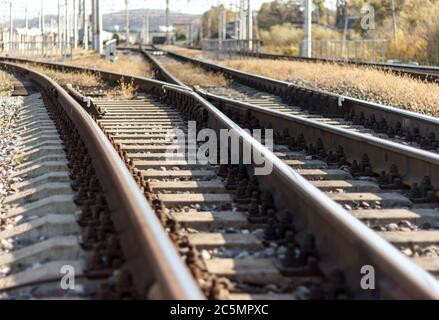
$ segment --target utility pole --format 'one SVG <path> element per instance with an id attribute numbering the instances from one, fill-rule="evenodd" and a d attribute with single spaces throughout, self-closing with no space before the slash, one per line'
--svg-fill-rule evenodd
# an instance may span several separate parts
<path id="1" fill-rule="evenodd" d="M 44 50 L 45 44 L 44 40 L 45 24 L 44 11 L 44 7 L 43 0 L 41 0 L 41 13 L 40 11 L 41 17 L 41 59 L 44 59 Z"/>
<path id="2" fill-rule="evenodd" d="M 397 20 L 396 15 L 395 0 L 392 0 L 392 11 L 393 29 L 393 34 L 394 40 L 396 43 L 397 39 Z"/>
<path id="3" fill-rule="evenodd" d="M 77 4 L 76 0 L 73 0 L 73 39 L 73 47 L 76 48 L 77 48 L 78 44 L 78 21 L 77 8 Z"/>
<path id="4" fill-rule="evenodd" d="M 125 0 L 126 10 L 125 9 L 126 19 L 126 46 L 128 47 L 130 43 L 130 24 L 129 7 L 129 0 Z"/>
<path id="5" fill-rule="evenodd" d="M 58 30 L 58 47 L 61 48 L 62 44 L 62 36 L 61 19 L 61 5 L 60 0 L 58 0 L 58 14 L 57 18 Z"/>
<path id="6" fill-rule="evenodd" d="M 239 40 L 245 40 L 246 38 L 246 24 L 245 5 L 245 0 L 240 0 L 240 4 L 239 21 Z"/>
<path id="7" fill-rule="evenodd" d="M 210 39 L 211 39 L 212 27 L 212 20 L 210 14 L 209 12 L 209 14 L 207 24 L 207 38 Z"/>
<path id="8" fill-rule="evenodd" d="M 170 44 L 170 15 L 169 0 L 166 0 L 166 44 Z"/>
<path id="9" fill-rule="evenodd" d="M 92 0 L 92 18 L 91 23 L 92 33 L 92 37 L 91 41 L 93 50 L 97 51 L 96 46 L 96 25 L 96 19 L 97 21 L 96 14 L 96 0 Z"/>
<path id="10" fill-rule="evenodd" d="M 68 21 L 68 0 L 65 0 L 65 13 L 64 22 L 65 42 L 65 48 L 68 48 L 69 46 L 69 38 Z"/>
<path id="11" fill-rule="evenodd" d="M 97 45 L 97 51 L 99 54 L 103 54 L 103 41 L 101 33 L 102 31 L 103 24 L 103 20 L 102 18 L 103 14 L 101 4 L 101 0 L 95 0 L 96 2 L 96 9 L 97 7 L 96 16 L 97 19 L 96 24 L 96 31 L 97 37 L 96 35 Z"/>
<path id="12" fill-rule="evenodd" d="M 253 46 L 253 15 L 252 4 L 252 0 L 248 0 L 248 28 L 247 32 L 249 44 L 248 43 L 250 52 L 251 51 Z"/>
<path id="13" fill-rule="evenodd" d="M 148 9 L 146 13 L 145 30 L 145 43 L 148 45 L 150 42 L 149 35 L 150 31 L 149 26 L 150 11 Z"/>
<path id="14" fill-rule="evenodd" d="M 83 22 L 83 46 L 84 50 L 88 50 L 88 19 L 86 3 L 87 0 L 83 0 Z"/>
<path id="15" fill-rule="evenodd" d="M 345 57 L 346 49 L 347 45 L 347 41 L 348 25 L 349 20 L 348 15 L 348 8 L 347 3 L 344 10 L 344 28 L 342 44 L 341 52 L 342 58 L 343 60 Z"/>
<path id="16" fill-rule="evenodd" d="M 227 39 L 227 10 L 223 5 L 222 12 L 222 39 L 225 40 Z"/>
<path id="17" fill-rule="evenodd" d="M 222 13 L 223 9 L 223 5 L 221 5 L 219 6 L 218 17 L 218 50 L 221 50 L 222 48 L 222 37 L 223 39 L 222 33 L 223 29 L 222 26 L 223 18 Z"/>
<path id="18" fill-rule="evenodd" d="M 303 52 L 302 56 L 308 58 L 310 58 L 312 54 L 312 41 L 311 43 L 312 37 L 312 0 L 305 0 L 305 10 L 304 15 L 305 13 L 304 22 L 304 37 Z"/>
<path id="19" fill-rule="evenodd" d="M 40 11 L 41 17 L 41 32 L 43 36 L 45 29 L 44 31 L 45 24 L 44 7 L 43 0 L 41 0 L 41 13 Z"/>
<path id="20" fill-rule="evenodd" d="M 28 12 L 28 8 L 26 4 L 25 11 L 25 29 L 27 30 L 29 29 L 29 25 Z"/>
<path id="21" fill-rule="evenodd" d="M 13 28 L 14 28 L 13 24 L 12 7 L 12 0 L 10 3 L 9 22 L 9 54 L 13 53 L 12 52 L 12 48 L 13 34 Z"/>

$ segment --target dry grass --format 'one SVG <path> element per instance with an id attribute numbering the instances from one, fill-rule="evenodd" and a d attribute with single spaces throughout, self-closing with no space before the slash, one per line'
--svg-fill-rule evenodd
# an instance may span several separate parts
<path id="1" fill-rule="evenodd" d="M 371 68 L 345 66 L 329 63 L 313 63 L 289 61 L 261 60 L 253 60 L 234 60 L 219 62 L 221 64 L 232 68 L 281 80 L 286 80 L 313 88 L 326 90 L 335 93 L 384 104 L 438 117 L 439 113 L 439 85 L 428 83 L 405 76 L 400 76 L 384 71 Z"/>
<path id="2" fill-rule="evenodd" d="M 203 87 L 224 87 L 229 85 L 228 80 L 224 76 L 224 75 L 206 71 L 200 67 L 194 65 L 190 63 L 182 63 L 166 58 L 162 58 L 161 61 L 167 70 L 181 81 L 187 85 L 192 86 L 199 85 Z"/>
<path id="3" fill-rule="evenodd" d="M 122 77 L 122 79 L 118 81 L 118 87 L 108 92 L 105 98 L 107 99 L 116 100 L 130 100 L 134 98 L 136 94 L 136 92 L 138 88 L 139 87 L 135 86 L 133 82 L 126 82 Z"/>
<path id="4" fill-rule="evenodd" d="M 167 45 L 165 46 L 160 46 L 160 49 L 167 51 L 174 52 L 174 53 L 183 55 L 195 58 L 200 58 L 204 55 L 203 54 L 201 50 L 190 49 L 182 47 L 171 45 Z"/>
<path id="5" fill-rule="evenodd" d="M 100 77 L 90 72 L 63 72 L 44 67 L 31 64 L 27 64 L 27 66 L 36 71 L 44 74 L 51 78 L 63 86 L 71 84 L 83 93 L 89 89 L 93 91 L 99 87 L 104 93 L 103 99 L 120 100 L 130 100 L 134 97 L 138 88 L 131 82 L 127 82 L 123 79 L 119 80 L 116 87 L 111 87 Z"/>
<path id="6" fill-rule="evenodd" d="M 123 73 L 143 77 L 153 78 L 154 75 L 151 69 L 150 65 L 140 54 L 136 53 L 130 53 L 126 55 L 121 52 L 118 53 L 118 61 L 112 62 L 100 57 L 99 54 L 92 52 L 86 52 L 81 55 L 77 55 L 70 63 L 74 65 L 100 69 L 119 73 Z"/>
<path id="7" fill-rule="evenodd" d="M 103 80 L 99 77 L 95 75 L 90 72 L 63 72 L 52 69 L 46 67 L 30 64 L 26 66 L 36 71 L 44 74 L 51 78 L 63 86 L 70 84 L 77 86 L 86 87 L 99 86 L 103 85 Z"/>
<path id="8" fill-rule="evenodd" d="M 8 73 L 4 71 L 0 71 L 0 96 L 4 97 L 5 96 L 9 96 L 11 93 L 13 89 L 13 77 Z"/>

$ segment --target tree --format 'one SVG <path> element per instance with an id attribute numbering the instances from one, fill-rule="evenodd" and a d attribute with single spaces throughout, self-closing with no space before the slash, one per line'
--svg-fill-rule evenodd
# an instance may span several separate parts
<path id="1" fill-rule="evenodd" d="M 268 29 L 273 26 L 283 24 L 288 22 L 291 23 L 299 24 L 303 23 L 303 14 L 300 9 L 302 2 L 301 0 L 290 0 L 286 1 L 276 0 L 275 1 L 264 3 L 259 11 L 258 16 L 259 25 L 261 29 Z"/>

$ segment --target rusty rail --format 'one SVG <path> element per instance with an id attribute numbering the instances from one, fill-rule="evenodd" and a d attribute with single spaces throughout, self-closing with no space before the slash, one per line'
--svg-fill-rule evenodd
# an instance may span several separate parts
<path id="1" fill-rule="evenodd" d="M 361 160 L 361 154 L 367 154 L 371 163 L 373 171 L 378 175 L 383 171 L 387 171 L 391 165 L 396 165 L 403 180 L 402 181 L 409 186 L 415 183 L 421 183 L 422 177 L 429 176 L 435 189 L 439 191 L 439 155 L 412 147 L 370 136 L 335 127 L 298 116 L 287 114 L 277 111 L 215 95 L 200 89 L 196 89 L 197 92 L 215 105 L 220 106 L 220 109 L 229 108 L 254 114 L 262 123 L 267 124 L 271 123 L 277 129 L 287 129 L 292 136 L 297 136 L 302 133 L 307 141 L 315 141 L 320 138 L 325 146 L 330 150 L 336 150 L 337 146 L 342 145 L 348 161 Z"/>
<path id="2" fill-rule="evenodd" d="M 284 101 L 298 105 L 303 108 L 312 112 L 318 113 L 328 117 L 336 117 L 340 118 L 347 117 L 351 118 L 355 116 L 364 115 L 364 119 L 369 119 L 374 118 L 379 119 L 383 118 L 386 120 L 388 127 L 397 130 L 401 130 L 405 133 L 418 134 L 426 140 L 432 135 L 439 140 L 439 120 L 436 118 L 392 107 L 344 96 L 336 95 L 323 91 L 307 88 L 283 81 L 273 79 L 240 71 L 232 68 L 224 67 L 198 59 L 184 56 L 179 54 L 163 51 L 171 56 L 183 62 L 190 62 L 203 68 L 209 71 L 221 73 L 234 80 L 245 85 L 280 96 Z"/>
<path id="3" fill-rule="evenodd" d="M 135 284 L 139 292 L 144 292 L 145 288 L 149 288 L 149 298 L 160 299 L 203 299 L 203 296 L 191 275 L 179 257 L 173 245 L 164 231 L 154 212 L 149 205 L 126 166 L 100 128 L 80 105 L 60 86 L 49 77 L 13 63 L 1 62 L 1 67 L 12 72 L 18 72 L 37 85 L 46 96 L 62 108 L 77 129 L 87 149 L 108 202 L 112 210 L 114 222 L 121 240 L 126 259 L 128 263 L 127 267 L 135 277 Z"/>
<path id="4" fill-rule="evenodd" d="M 430 275 L 401 254 L 392 246 L 316 188 L 268 150 L 211 104 L 195 93 L 183 88 L 169 87 L 166 102 L 177 103 L 183 100 L 202 107 L 207 111 L 207 126 L 218 130 L 228 128 L 249 150 L 253 150 L 273 166 L 273 172 L 269 175 L 260 177 L 262 190 L 269 190 L 275 197 L 276 203 L 282 205 L 277 209 L 294 212 L 294 221 L 299 223 L 301 227 L 314 235 L 323 260 L 324 268 L 328 273 L 334 265 L 339 266 L 345 273 L 351 289 L 358 297 L 371 298 L 370 293 L 360 289 L 360 283 L 361 275 L 359 271 L 363 265 L 374 265 L 378 275 L 377 284 L 381 291 L 382 298 L 395 299 L 439 299 L 439 283 Z"/>
<path id="5" fill-rule="evenodd" d="M 122 77 L 129 77 L 150 94 L 157 95 L 166 102 L 178 106 L 184 113 L 189 114 L 206 123 L 208 127 L 218 130 L 223 129 L 230 129 L 234 135 L 239 137 L 241 144 L 250 146 L 274 167 L 272 174 L 262 177 L 261 182 L 262 189 L 269 190 L 276 196 L 276 203 L 280 204 L 279 210 L 286 210 L 294 213 L 294 218 L 306 232 L 310 232 L 314 235 L 322 257 L 322 262 L 325 272 L 330 272 L 335 265 L 345 272 L 350 288 L 358 297 L 372 298 L 371 293 L 361 289 L 359 284 L 361 279 L 360 268 L 365 265 L 372 265 L 376 267 L 377 285 L 381 298 L 420 299 L 439 299 L 439 283 L 430 275 L 401 254 L 392 246 L 326 196 L 298 174 L 228 118 L 214 106 L 196 93 L 186 88 L 167 84 L 149 79 L 100 71 L 94 71 L 102 73 L 109 79 L 113 80 Z M 58 68 L 64 68 L 81 69 L 63 65 Z M 114 175 L 118 174 L 117 168 L 115 168 Z M 95 135 L 96 126 L 92 128 Z M 70 105 L 75 103 L 70 99 Z"/>
<path id="6" fill-rule="evenodd" d="M 341 65 L 353 65 L 358 66 L 371 67 L 392 72 L 392 73 L 405 75 L 428 82 L 439 83 L 439 67 L 435 66 L 399 64 L 385 63 L 381 63 L 363 62 L 350 60 L 315 58 L 308 58 L 296 56 L 275 54 L 262 53 L 243 51 L 231 51 L 230 54 L 252 58 L 274 60 L 299 61 L 311 62 L 334 63 Z"/>

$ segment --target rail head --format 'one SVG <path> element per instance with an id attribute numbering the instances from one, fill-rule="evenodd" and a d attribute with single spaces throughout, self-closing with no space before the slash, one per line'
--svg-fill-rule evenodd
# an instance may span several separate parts
<path id="1" fill-rule="evenodd" d="M 148 267 L 148 272 L 154 274 L 154 283 L 158 288 L 160 297 L 168 299 L 189 300 L 199 300 L 205 298 L 185 265 L 176 251 L 174 246 L 165 232 L 153 210 L 149 205 L 126 166 L 100 128 L 80 105 L 59 85 L 48 77 L 16 64 L 4 62 L 0 62 L 0 67 L 24 74 L 44 91 L 49 93 L 63 109 L 77 129 L 85 144 L 94 165 L 95 170 L 110 205 L 115 219 L 122 222 L 126 229 L 119 230 L 121 238 L 128 233 L 135 234 L 134 238 L 136 242 L 127 251 L 140 257 L 140 266 Z M 137 272 L 147 272 L 144 270 L 137 270 Z M 144 286 L 140 283 L 135 285 Z"/>
<path id="2" fill-rule="evenodd" d="M 431 152 L 409 146 L 343 129 L 298 116 L 264 108 L 256 105 L 234 100 L 209 93 L 199 88 L 195 88 L 195 91 L 208 100 L 224 106 L 230 106 L 239 110 L 251 111 L 258 115 L 262 115 L 266 122 L 278 128 L 288 128 L 289 132 L 293 131 L 301 132 L 307 140 L 321 137 L 323 143 L 330 151 L 333 147 L 335 149 L 338 145 L 342 145 L 348 160 L 361 160 L 355 156 L 368 155 L 373 169 L 379 175 L 383 170 L 386 172 L 391 165 L 396 165 L 405 183 L 409 186 L 415 183 L 421 183 L 420 179 L 426 176 L 430 177 L 434 188 L 439 191 L 439 155 Z"/>
<path id="3" fill-rule="evenodd" d="M 341 65 L 355 65 L 367 67 L 372 67 L 387 70 L 415 75 L 422 77 L 427 80 L 430 78 L 433 80 L 437 81 L 439 73 L 439 67 L 426 65 L 418 65 L 398 63 L 388 63 L 370 62 L 366 62 L 351 60 L 335 59 L 310 57 L 303 57 L 287 55 L 256 52 L 251 52 L 231 51 L 232 54 L 252 57 L 257 58 L 279 60 L 301 61 L 312 62 L 334 63 Z"/>
<path id="4" fill-rule="evenodd" d="M 430 275 L 401 254 L 392 246 L 381 238 L 342 208 L 336 204 L 294 171 L 221 112 L 213 105 L 196 93 L 186 88 L 170 85 L 165 85 L 160 87 L 165 93 L 170 92 L 177 96 L 191 98 L 196 104 L 201 106 L 207 111 L 209 124 L 213 127 L 228 128 L 240 137 L 242 142 L 251 146 L 269 162 L 273 165 L 273 174 L 262 178 L 262 184 L 273 187 L 272 192 L 282 198 L 284 209 L 294 210 L 301 220 L 315 233 L 319 245 L 332 249 L 323 253 L 342 263 L 353 279 L 353 283 L 360 283 L 360 266 L 368 264 L 375 266 L 379 275 L 377 282 L 382 291 L 386 293 L 388 297 L 404 299 L 439 299 L 439 286 L 437 281 Z M 85 114 L 81 116 L 86 117 L 85 113 L 72 99 L 68 104 L 75 105 Z M 109 144 L 101 132 L 101 139 Z M 132 179 L 127 171 L 125 179 Z M 92 131 L 97 130 L 94 122 Z M 189 290 L 187 286 L 180 290 Z M 146 211 L 145 215 L 154 213 Z M 360 288 L 352 288 L 358 291 Z M 139 199 L 144 196 L 140 194 Z M 168 253 L 172 255 L 177 253 Z M 110 149 L 114 152 L 110 145 Z"/>
<path id="5" fill-rule="evenodd" d="M 233 68 L 215 65 L 214 63 L 208 62 L 200 59 L 189 57 L 172 52 L 164 51 L 168 54 L 180 60 L 191 62 L 197 65 L 206 67 L 217 72 L 222 72 L 238 80 L 243 79 L 252 84 L 259 85 L 263 89 L 264 85 L 267 89 L 272 88 L 270 91 L 283 97 L 288 97 L 295 94 L 290 89 L 298 90 L 302 90 L 315 93 L 324 96 L 328 98 L 333 97 L 341 103 L 340 108 L 345 107 L 356 110 L 357 108 L 361 111 L 377 112 L 395 117 L 389 120 L 395 124 L 399 121 L 404 128 L 411 129 L 416 128 L 423 132 L 425 137 L 431 132 L 435 133 L 436 137 L 439 137 L 439 120 L 433 117 L 414 112 L 351 97 L 339 95 L 321 90 L 313 89 L 283 81 L 270 78 L 241 71 Z M 343 111 L 347 113 L 348 109 Z"/>
<path id="6" fill-rule="evenodd" d="M 215 106 L 196 93 L 177 87 L 170 87 L 166 90 L 188 97 L 188 95 L 209 112 L 209 128 L 225 128 L 230 130 L 239 137 L 241 141 L 263 157 L 274 168 L 269 176 L 260 176 L 263 185 L 268 186 L 273 195 L 281 195 L 282 199 L 277 199 L 284 205 L 284 209 L 296 211 L 303 223 L 315 232 L 319 247 L 329 247 L 331 252 L 325 251 L 323 255 L 332 257 L 328 259 L 340 263 L 349 271 L 352 283 L 358 283 L 358 287 L 352 290 L 360 291 L 361 266 L 366 265 L 374 266 L 379 277 L 377 281 L 386 298 L 413 299 L 439 299 L 439 282 L 426 272 L 400 253 L 397 249 L 380 237 L 373 231 L 332 200 L 293 170 L 248 133 L 231 120 Z"/>
<path id="7" fill-rule="evenodd" d="M 173 75 L 151 54 L 148 51 L 144 50 L 140 50 L 140 51 L 144 56 L 144 57 L 152 63 L 155 67 L 157 71 L 161 76 L 165 80 L 170 83 L 183 87 L 187 87 L 183 82 L 178 79 Z"/>

